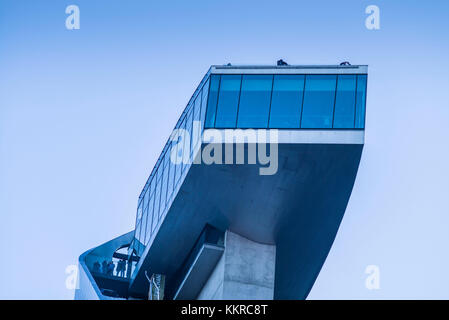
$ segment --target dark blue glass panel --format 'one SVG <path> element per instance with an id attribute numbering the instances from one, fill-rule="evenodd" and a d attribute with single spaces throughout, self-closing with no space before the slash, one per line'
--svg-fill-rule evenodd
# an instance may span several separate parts
<path id="1" fill-rule="evenodd" d="M 141 221 L 140 219 L 137 223 L 137 225 L 135 231 L 135 240 L 136 238 L 135 246 L 138 253 L 140 254 L 141 241 L 140 240 L 141 225 Z"/>
<path id="2" fill-rule="evenodd" d="M 277 75 L 274 77 L 273 90 L 271 104 L 270 122 L 269 125 L 270 128 L 299 128 L 304 87 L 304 75 Z"/>
<path id="3" fill-rule="evenodd" d="M 194 110 L 195 109 L 191 108 L 186 117 L 186 125 L 185 129 L 187 134 L 185 138 L 184 145 L 184 147 L 183 158 L 188 159 L 190 159 L 191 149 L 192 132 L 193 120 L 193 112 Z M 182 171 L 185 171 L 184 170 L 187 165 L 187 163 L 183 161 L 182 167 Z"/>
<path id="4" fill-rule="evenodd" d="M 175 144 L 171 143 L 169 149 L 168 147 L 169 161 L 168 163 L 169 169 L 168 185 L 167 190 L 167 199 L 169 199 L 173 191 L 174 185 L 175 170 L 175 166 L 171 159 L 171 155 L 173 146 Z"/>
<path id="5" fill-rule="evenodd" d="M 364 128 L 365 124 L 365 108 L 366 96 L 367 76 L 365 75 L 358 75 L 357 78 L 357 88 L 356 105 L 356 109 L 355 128 Z"/>
<path id="6" fill-rule="evenodd" d="M 152 216 L 151 234 L 153 234 L 155 230 L 157 225 L 158 225 L 158 216 L 156 211 L 156 204 L 157 202 L 156 193 L 155 191 L 154 198 L 154 208 Z"/>
<path id="7" fill-rule="evenodd" d="M 160 204 L 160 198 L 161 184 L 160 179 L 157 183 L 154 196 L 155 196 L 155 200 L 153 213 L 152 222 L 152 232 L 153 232 L 158 223 L 159 212 Z"/>
<path id="8" fill-rule="evenodd" d="M 200 91 L 193 104 L 194 105 L 193 120 L 196 121 L 201 121 L 200 116 L 201 111 L 201 107 L 202 91 Z"/>
<path id="9" fill-rule="evenodd" d="M 270 102 L 273 76 L 269 75 L 244 75 L 242 79 L 242 86 L 239 106 L 238 109 L 238 120 L 237 127 L 242 128 L 267 128 L 268 124 L 268 118 L 270 106 Z"/>
<path id="10" fill-rule="evenodd" d="M 137 214 L 136 223 L 135 236 L 136 242 L 135 246 L 137 251 L 140 252 L 141 242 L 140 237 L 142 225 L 142 221 L 143 207 L 143 201 L 140 201 L 137 210 Z"/>
<path id="11" fill-rule="evenodd" d="M 144 207 L 147 205 L 149 197 L 149 190 L 150 189 L 146 188 L 146 192 L 145 190 L 143 201 Z"/>
<path id="12" fill-rule="evenodd" d="M 301 128 L 331 128 L 332 126 L 333 110 L 335 97 L 336 81 L 336 75 L 306 75 L 305 91 L 304 96 L 304 103 L 302 113 L 302 117 Z"/>
<path id="13" fill-rule="evenodd" d="M 137 209 L 137 212 L 136 225 L 140 223 L 142 218 L 143 208 L 143 201 L 140 201 Z M 137 237 L 140 235 L 136 234 L 136 238 Z"/>
<path id="14" fill-rule="evenodd" d="M 215 127 L 220 128 L 233 128 L 236 126 L 237 110 L 238 106 L 239 96 L 241 81 L 241 75 L 222 75 L 221 80 L 218 100 L 216 121 L 215 123 Z"/>
<path id="15" fill-rule="evenodd" d="M 177 159 L 176 159 L 179 163 L 175 165 L 175 176 L 174 185 L 176 186 L 181 176 L 182 170 L 182 157 L 184 150 L 184 138 L 181 132 L 177 140 L 176 143 L 177 152 L 176 150 Z M 186 118 L 184 117 L 183 121 L 181 122 L 180 129 L 185 129 Z"/>
<path id="16" fill-rule="evenodd" d="M 140 240 L 145 248 L 146 227 L 148 218 L 148 206 L 146 205 L 143 211 L 142 220 L 142 225 L 141 229 Z"/>
<path id="17" fill-rule="evenodd" d="M 148 242 L 151 237 L 151 230 L 153 216 L 154 198 L 154 194 L 153 192 L 150 198 L 148 209 L 148 216 L 146 224 L 146 236 L 144 240 L 145 245 L 149 243 Z"/>
<path id="18" fill-rule="evenodd" d="M 202 95 L 202 91 L 200 91 L 195 101 L 194 106 L 191 137 L 191 149 L 190 151 L 191 153 L 190 157 L 193 161 L 194 153 L 195 149 L 199 146 L 199 143 L 201 131 L 201 107 Z"/>
<path id="19" fill-rule="evenodd" d="M 339 75 L 338 77 L 336 98 L 335 105 L 334 117 L 334 121 L 333 128 L 354 128 L 355 97 L 356 87 L 356 75 Z"/>
<path id="20" fill-rule="evenodd" d="M 164 211 L 166 202 L 167 194 L 168 175 L 168 171 L 169 167 L 167 162 L 168 160 L 168 155 L 167 153 L 164 157 L 163 163 L 164 167 L 161 180 L 161 193 L 160 206 L 160 210 L 159 215 L 161 216 Z"/>
<path id="21" fill-rule="evenodd" d="M 211 75 L 210 80 L 210 89 L 208 97 L 207 110 L 205 123 L 205 127 L 206 127 L 210 128 L 214 126 L 217 106 L 218 93 L 220 81 L 220 76 L 218 75 Z"/>
<path id="22" fill-rule="evenodd" d="M 210 80 L 208 80 L 204 86 L 202 92 L 201 110 L 201 114 L 200 118 L 202 122 L 205 121 L 205 116 L 207 104 L 209 91 L 209 86 Z"/>

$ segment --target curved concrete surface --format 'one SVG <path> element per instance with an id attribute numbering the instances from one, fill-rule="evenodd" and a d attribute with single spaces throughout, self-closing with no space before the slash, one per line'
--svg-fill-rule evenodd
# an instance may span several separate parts
<path id="1" fill-rule="evenodd" d="M 361 143 L 312 143 L 279 143 L 279 167 L 276 175 L 266 176 L 259 175 L 259 165 L 192 165 L 189 170 L 181 187 L 155 237 L 144 253 L 140 263 L 141 267 L 131 284 L 130 290 L 138 293 L 147 291 L 142 270 L 148 270 L 152 273 L 161 273 L 167 275 L 166 288 L 167 298 L 176 289 L 170 287 L 170 277 L 174 275 L 183 262 L 206 223 L 222 230 L 229 230 L 257 242 L 276 245 L 276 266 L 274 299 L 302 299 L 306 298 L 326 258 L 334 239 L 347 205 L 355 179 L 363 147 L 363 131 L 354 131 L 354 135 L 362 133 Z"/>

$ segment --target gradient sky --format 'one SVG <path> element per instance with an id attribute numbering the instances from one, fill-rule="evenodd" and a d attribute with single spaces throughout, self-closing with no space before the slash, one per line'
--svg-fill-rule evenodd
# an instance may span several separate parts
<path id="1" fill-rule="evenodd" d="M 134 228 L 137 198 L 166 140 L 196 86 L 211 64 L 274 64 L 280 57 L 291 64 L 336 64 L 342 61 L 369 65 L 366 132 L 365 146 L 355 186 L 337 237 L 309 298 L 316 299 L 449 298 L 449 53 L 449 1 L 354 0 L 278 1 L 244 0 L 200 1 L 0 0 L 0 245 L 3 252 L 0 265 L 0 298 L 51 299 L 72 299 L 74 292 L 65 287 L 65 267 L 77 263 L 78 256 L 86 250 Z M 69 31 L 65 27 L 65 7 L 71 4 L 79 5 L 81 15 L 81 29 Z M 368 30 L 365 26 L 365 8 L 372 3 L 380 7 L 381 30 Z M 380 269 L 380 290 L 368 290 L 365 286 L 365 267 L 376 264 Z"/>

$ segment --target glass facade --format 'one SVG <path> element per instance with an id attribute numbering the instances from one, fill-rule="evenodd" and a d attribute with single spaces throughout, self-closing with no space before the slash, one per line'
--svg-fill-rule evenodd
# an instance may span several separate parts
<path id="1" fill-rule="evenodd" d="M 271 105 L 271 110 L 270 114 L 269 127 L 276 128 L 300 128 L 300 121 L 304 89 L 305 77 L 304 75 L 276 75 L 274 78 Z"/>
<path id="2" fill-rule="evenodd" d="M 181 135 L 173 139 L 169 139 L 162 152 L 139 198 L 134 240 L 130 248 L 130 252 L 134 252 L 139 256 L 142 254 L 164 217 L 183 174 L 186 172 L 187 163 L 171 161 L 172 152 L 174 159 L 177 154 L 180 159 L 184 158 L 191 162 L 195 153 L 193 149 L 199 147 L 199 138 L 201 134 L 201 127 L 194 125 L 194 121 L 201 121 L 204 125 L 206 110 L 206 104 L 208 100 L 209 85 L 217 85 L 211 78 L 205 77 L 186 108 L 175 127 L 175 129 L 185 129 L 190 134 L 185 137 Z"/>
<path id="3" fill-rule="evenodd" d="M 349 128 L 354 126 L 354 122 L 356 91 L 356 87 L 357 77 L 354 75 L 340 75 L 338 78 L 335 105 L 333 125 L 334 128 Z"/>
<path id="4" fill-rule="evenodd" d="M 366 96 L 367 76 L 365 75 L 358 75 L 357 78 L 356 102 L 355 121 L 354 128 L 364 128 L 365 122 L 365 110 Z"/>
<path id="5" fill-rule="evenodd" d="M 238 107 L 241 87 L 241 75 L 223 75 L 220 82 L 218 99 L 215 123 L 215 128 L 223 128 L 234 127 L 236 126 L 237 114 Z"/>
<path id="6" fill-rule="evenodd" d="M 136 220 L 135 239 L 130 249 L 140 256 L 154 235 L 169 207 L 182 179 L 200 146 L 202 128 L 263 128 L 292 129 L 308 128 L 321 129 L 364 129 L 367 75 L 305 75 L 301 74 L 263 75 L 252 74 L 238 75 L 221 75 L 213 74 L 204 78 L 177 123 L 174 129 L 185 129 L 190 135 L 184 136 L 173 135 L 164 148 L 139 198 Z M 199 121 L 201 126 L 194 125 Z M 173 161 L 176 157 L 180 162 Z"/>
<path id="7" fill-rule="evenodd" d="M 306 78 L 301 124 L 301 128 L 332 128 L 333 109 L 335 97 L 337 76 L 333 75 L 308 75 Z"/>
<path id="8" fill-rule="evenodd" d="M 269 75 L 243 75 L 238 113 L 237 127 L 242 128 L 262 127 L 268 123 L 268 119 L 270 104 L 273 79 L 273 76 Z"/>
<path id="9" fill-rule="evenodd" d="M 317 74 L 309 75 L 285 74 L 281 75 L 212 75 L 205 124 L 205 128 L 247 128 L 306 129 L 364 129 L 365 107 L 367 76 L 363 74 L 355 75 L 347 74 L 321 75 Z"/>

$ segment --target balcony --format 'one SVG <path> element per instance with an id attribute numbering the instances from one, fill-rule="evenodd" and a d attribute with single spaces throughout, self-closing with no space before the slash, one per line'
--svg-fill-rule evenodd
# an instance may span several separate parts
<path id="1" fill-rule="evenodd" d="M 129 232 L 100 246 L 90 250 L 81 255 L 79 259 L 79 287 L 81 288 L 76 290 L 75 295 L 77 299 L 98 299 L 102 300 L 119 299 L 128 299 L 129 295 L 128 290 L 130 281 L 130 277 L 136 266 L 138 259 L 135 255 L 127 256 L 128 248 L 133 236 L 133 232 Z M 80 296 L 81 293 L 87 296 Z"/>

